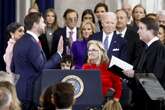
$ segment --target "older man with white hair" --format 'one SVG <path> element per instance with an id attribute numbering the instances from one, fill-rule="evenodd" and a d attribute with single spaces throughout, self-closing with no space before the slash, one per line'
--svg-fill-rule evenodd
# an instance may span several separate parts
<path id="1" fill-rule="evenodd" d="M 112 55 L 113 55 L 126 61 L 128 60 L 128 55 L 126 45 L 126 40 L 124 38 L 120 37 L 122 35 L 117 35 L 115 29 L 116 31 L 117 18 L 115 13 L 111 12 L 107 12 L 103 14 L 101 20 L 102 28 L 103 26 L 102 32 L 98 32 L 94 34 L 92 38 L 93 40 L 97 40 L 102 42 L 104 46 L 107 51 L 107 54 L 110 59 Z"/>

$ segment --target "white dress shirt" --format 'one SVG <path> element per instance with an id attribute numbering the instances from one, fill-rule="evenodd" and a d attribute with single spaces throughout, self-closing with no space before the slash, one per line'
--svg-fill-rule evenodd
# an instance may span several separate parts
<path id="1" fill-rule="evenodd" d="M 38 37 L 36 33 L 35 35 L 35 33 L 31 31 L 29 31 L 25 32 L 29 34 L 38 42 L 39 42 L 39 38 Z"/>
<path id="2" fill-rule="evenodd" d="M 126 26 L 126 28 L 121 31 L 122 32 L 116 31 L 116 34 L 121 34 L 121 37 L 124 38 L 127 28 Z"/>
<path id="3" fill-rule="evenodd" d="M 114 32 L 111 33 L 107 35 L 105 32 L 103 32 L 103 36 L 102 43 L 104 46 L 104 41 L 106 38 L 106 36 L 108 36 L 108 47 L 109 47 L 113 36 Z"/>
<path id="4" fill-rule="evenodd" d="M 72 31 L 73 32 L 72 36 L 72 40 L 73 42 L 77 40 L 77 28 L 75 27 L 71 30 L 70 28 L 66 27 L 66 37 L 69 38 L 70 36 L 70 32 Z"/>
<path id="5" fill-rule="evenodd" d="M 153 42 L 154 42 L 160 39 L 157 37 L 155 37 L 147 43 L 148 48 Z"/>

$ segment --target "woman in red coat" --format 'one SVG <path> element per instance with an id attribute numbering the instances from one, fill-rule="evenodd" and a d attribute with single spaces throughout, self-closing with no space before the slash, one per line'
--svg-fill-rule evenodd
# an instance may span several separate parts
<path id="1" fill-rule="evenodd" d="M 101 75 L 100 75 L 102 83 L 102 92 L 105 97 L 106 95 L 108 90 L 111 89 L 115 90 L 114 98 L 112 98 L 116 101 L 119 101 L 120 97 L 121 97 L 122 85 L 120 78 L 111 72 L 112 71 L 107 70 L 109 62 L 109 61 L 106 51 L 103 46 L 101 42 L 92 40 L 88 42 L 88 57 L 87 64 L 84 64 L 82 68 L 86 70 L 92 69 L 95 70 L 99 70 Z"/>

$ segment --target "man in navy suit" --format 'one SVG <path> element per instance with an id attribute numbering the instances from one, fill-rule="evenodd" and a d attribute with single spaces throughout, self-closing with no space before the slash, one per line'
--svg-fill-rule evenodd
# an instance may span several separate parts
<path id="1" fill-rule="evenodd" d="M 128 57 L 127 53 L 126 44 L 126 40 L 122 38 L 118 35 L 117 35 L 115 31 L 116 27 L 117 19 L 116 14 L 112 12 L 107 12 L 103 14 L 102 17 L 101 21 L 103 29 L 102 29 L 103 31 L 102 32 L 98 32 L 93 35 L 92 39 L 95 40 L 101 41 L 104 45 L 104 46 L 107 50 L 108 57 L 111 58 L 112 54 L 113 55 L 123 60 L 127 61 L 128 60 L 127 56 Z"/>
<path id="2" fill-rule="evenodd" d="M 39 76 L 41 73 L 43 69 L 50 68 L 55 68 L 58 63 L 60 63 L 61 59 L 61 55 L 63 51 L 63 42 L 62 37 L 60 38 L 58 46 L 57 53 L 54 54 L 48 62 L 43 51 L 40 45 L 38 37 L 45 31 L 45 26 L 44 20 L 40 13 L 31 13 L 27 15 L 24 20 L 25 28 L 27 31 L 23 36 L 23 37 L 16 42 L 13 52 L 13 56 L 11 68 L 12 72 L 13 72 L 20 75 L 20 79 L 18 81 L 16 85 L 17 93 L 18 93 L 18 97 L 21 101 L 22 105 L 22 110 L 32 110 L 33 104 L 32 95 L 33 97 L 33 90 L 35 81 Z"/>

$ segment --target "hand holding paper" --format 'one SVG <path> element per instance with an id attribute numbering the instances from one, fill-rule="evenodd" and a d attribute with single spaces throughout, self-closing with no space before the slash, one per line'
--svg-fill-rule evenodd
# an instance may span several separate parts
<path id="1" fill-rule="evenodd" d="M 124 70 L 128 70 L 133 69 L 133 66 L 130 64 L 114 56 L 113 57 L 112 55 L 111 60 L 109 67 L 110 67 L 114 65 L 118 66 L 119 67 Z"/>
<path id="2" fill-rule="evenodd" d="M 123 73 L 127 76 L 131 78 L 135 77 L 134 76 L 134 72 L 135 73 L 133 69 L 129 70 L 124 70 Z"/>
<path id="3" fill-rule="evenodd" d="M 130 64 L 114 56 L 112 56 L 111 61 L 109 66 L 109 70 L 113 71 L 115 73 L 121 77 L 123 78 L 134 77 L 134 73 L 133 66 Z"/>

